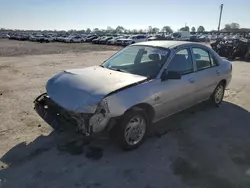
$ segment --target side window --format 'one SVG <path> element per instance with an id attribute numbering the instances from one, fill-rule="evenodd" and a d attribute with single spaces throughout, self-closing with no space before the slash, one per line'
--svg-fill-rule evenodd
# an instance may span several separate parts
<path id="1" fill-rule="evenodd" d="M 196 61 L 197 69 L 198 70 L 206 69 L 207 68 L 211 67 L 210 55 L 209 54 L 207 51 L 200 48 L 192 48 L 193 53 Z"/>
<path id="2" fill-rule="evenodd" d="M 144 51 L 145 51 L 142 56 L 140 64 L 141 63 L 151 63 L 153 62 L 155 64 L 161 65 L 161 66 L 166 62 L 168 51 L 167 51 L 163 49 L 158 49 L 149 47 L 145 47 Z"/>
<path id="3" fill-rule="evenodd" d="M 214 57 L 210 54 L 209 53 L 210 57 L 211 63 L 212 66 L 216 66 L 219 65 L 219 64 L 216 58 Z"/>
<path id="4" fill-rule="evenodd" d="M 186 49 L 184 49 L 179 51 L 178 51 L 173 58 L 167 68 L 168 71 L 173 71 L 178 72 L 182 75 L 186 74 L 191 73 L 194 71 L 193 68 L 193 64 L 190 52 Z"/>

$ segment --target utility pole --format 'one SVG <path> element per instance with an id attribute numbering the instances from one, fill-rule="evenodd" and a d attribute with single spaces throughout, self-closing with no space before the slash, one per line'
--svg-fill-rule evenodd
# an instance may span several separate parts
<path id="1" fill-rule="evenodd" d="M 224 5 L 222 3 L 220 6 L 220 14 L 219 19 L 218 30 L 218 34 L 220 30 L 221 19 L 223 8 Z"/>

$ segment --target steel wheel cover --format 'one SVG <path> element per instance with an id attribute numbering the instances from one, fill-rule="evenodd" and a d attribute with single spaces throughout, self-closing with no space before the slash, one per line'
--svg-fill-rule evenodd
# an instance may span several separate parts
<path id="1" fill-rule="evenodd" d="M 139 143 L 141 141 L 145 134 L 146 130 L 146 123 L 145 119 L 141 116 L 134 116 L 136 117 L 132 117 L 129 122 L 128 122 L 124 132 L 125 140 L 126 141 L 128 145 L 135 145 Z"/>
<path id="2" fill-rule="evenodd" d="M 221 85 L 219 85 L 216 90 L 215 93 L 214 100 L 215 98 L 215 103 L 217 104 L 221 102 L 223 98 L 224 91 L 224 87 Z"/>

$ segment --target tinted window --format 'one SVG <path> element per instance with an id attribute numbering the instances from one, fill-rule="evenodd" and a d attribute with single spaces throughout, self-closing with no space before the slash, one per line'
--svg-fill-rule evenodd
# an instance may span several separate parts
<path id="1" fill-rule="evenodd" d="M 196 61 L 197 69 L 198 70 L 206 69 L 207 68 L 211 67 L 210 57 L 208 52 L 207 51 L 200 48 L 193 48 L 192 51 L 193 49 L 193 53 Z"/>
<path id="2" fill-rule="evenodd" d="M 176 53 L 172 60 L 171 61 L 167 68 L 168 71 L 173 71 L 178 72 L 183 75 L 186 74 L 193 72 L 193 66 L 192 59 L 190 53 L 187 49 L 183 49 Z"/>

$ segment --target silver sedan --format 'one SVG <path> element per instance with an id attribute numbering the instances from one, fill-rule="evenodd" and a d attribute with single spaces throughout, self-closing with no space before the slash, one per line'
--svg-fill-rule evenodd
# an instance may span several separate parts
<path id="1" fill-rule="evenodd" d="M 123 149 L 130 150 L 139 146 L 145 138 L 149 127 L 154 123 L 166 117 L 206 100 L 210 100 L 214 105 L 219 106 L 223 99 L 225 89 L 231 80 L 232 74 L 232 64 L 228 61 L 219 57 L 213 50 L 203 45 L 197 43 L 174 41 L 152 41 L 134 44 L 127 47 L 118 52 L 99 66 L 94 66 L 81 69 L 74 69 L 62 71 L 47 81 L 46 89 L 48 91 L 35 99 L 35 109 L 42 118 L 56 130 L 68 127 L 76 127 L 78 131 L 87 136 L 100 132 L 109 131 Z"/>

